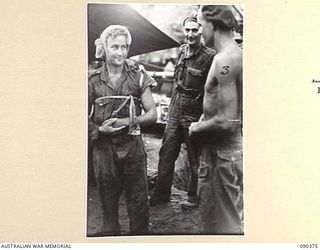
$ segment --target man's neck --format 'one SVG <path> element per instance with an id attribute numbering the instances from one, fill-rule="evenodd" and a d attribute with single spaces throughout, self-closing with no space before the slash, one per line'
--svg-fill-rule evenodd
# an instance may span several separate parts
<path id="1" fill-rule="evenodd" d="M 218 52 L 224 51 L 227 48 L 234 47 L 236 44 L 236 42 L 234 41 L 231 33 L 217 33 L 219 34 L 215 35 L 215 41 L 214 45 Z"/>
<path id="2" fill-rule="evenodd" d="M 200 48 L 201 44 L 202 43 L 197 43 L 199 44 L 189 45 L 189 49 L 188 54 L 193 54 L 194 53 Z"/>
<path id="3" fill-rule="evenodd" d="M 121 74 L 123 70 L 124 66 L 124 64 L 120 66 L 116 66 L 111 64 L 107 62 L 106 63 L 106 67 L 109 74 Z"/>

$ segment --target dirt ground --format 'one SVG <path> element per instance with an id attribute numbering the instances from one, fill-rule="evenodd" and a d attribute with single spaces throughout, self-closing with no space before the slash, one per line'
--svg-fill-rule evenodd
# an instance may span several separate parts
<path id="1" fill-rule="evenodd" d="M 174 185 L 172 189 L 171 201 L 168 203 L 158 205 L 150 208 L 150 233 L 153 234 L 169 235 L 190 234 L 198 234 L 199 209 L 188 210 L 184 210 L 180 207 L 182 202 L 186 201 L 187 197 L 186 189 L 188 184 L 187 175 L 187 169 L 186 152 L 183 144 L 178 160 L 177 160 L 176 164 L 174 181 Z M 87 234 L 89 237 L 98 233 L 102 224 L 102 217 L 98 195 L 96 186 L 89 183 L 88 194 L 87 213 L 88 217 L 87 224 Z M 157 171 L 158 155 L 162 140 L 161 135 L 149 134 L 143 135 L 148 157 L 148 175 L 151 180 L 150 186 L 150 192 L 152 192 L 154 181 L 154 177 Z M 122 233 L 125 234 L 129 233 L 129 224 L 123 194 L 120 200 L 119 216 Z"/>

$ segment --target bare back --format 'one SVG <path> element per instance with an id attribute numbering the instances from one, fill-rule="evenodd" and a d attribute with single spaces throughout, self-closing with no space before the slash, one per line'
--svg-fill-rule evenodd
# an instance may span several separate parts
<path id="1" fill-rule="evenodd" d="M 204 121 L 217 116 L 219 120 L 241 121 L 241 100 L 242 78 L 242 50 L 234 45 L 232 47 L 222 52 L 218 53 L 215 57 L 209 72 L 205 86 L 205 92 L 203 105 Z"/>

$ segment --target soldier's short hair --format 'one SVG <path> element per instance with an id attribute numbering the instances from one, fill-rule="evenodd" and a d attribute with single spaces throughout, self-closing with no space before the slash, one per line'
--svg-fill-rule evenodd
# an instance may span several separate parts
<path id="1" fill-rule="evenodd" d="M 201 8 L 202 15 L 204 18 L 206 20 L 213 23 L 214 27 L 219 29 L 226 30 L 235 30 L 238 28 L 238 24 L 229 6 L 223 5 L 202 5 Z"/>
<path id="2" fill-rule="evenodd" d="M 187 17 L 183 20 L 183 24 L 182 22 L 183 26 L 184 26 L 186 22 L 191 21 L 192 21 L 199 24 L 200 25 L 197 20 L 197 17 L 195 16 L 189 16 L 191 17 Z"/>

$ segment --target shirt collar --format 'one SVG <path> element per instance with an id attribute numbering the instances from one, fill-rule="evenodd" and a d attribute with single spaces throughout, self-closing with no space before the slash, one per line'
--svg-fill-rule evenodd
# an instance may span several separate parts
<path id="1" fill-rule="evenodd" d="M 101 80 L 105 82 L 108 82 L 109 76 L 108 77 L 108 72 L 106 67 L 106 63 L 104 62 L 102 63 L 101 74 Z M 128 73 L 133 70 L 128 64 L 127 61 L 125 61 L 123 71 L 126 73 Z"/>
<path id="2" fill-rule="evenodd" d="M 190 54 L 187 56 L 185 56 L 185 58 L 189 58 L 193 56 L 198 54 L 201 49 L 203 48 L 203 44 L 201 42 L 200 45 L 198 49 L 194 52 Z M 188 49 L 189 51 L 189 46 Z"/>

